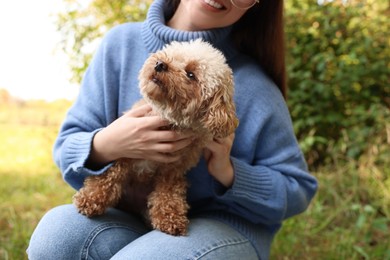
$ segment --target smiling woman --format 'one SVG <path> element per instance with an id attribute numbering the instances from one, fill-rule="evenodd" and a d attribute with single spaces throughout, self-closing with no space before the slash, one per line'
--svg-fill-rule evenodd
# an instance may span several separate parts
<path id="1" fill-rule="evenodd" d="M 67 65 L 67 58 L 63 53 L 56 49 L 58 43 L 60 39 L 54 24 L 52 15 L 56 13 L 61 7 L 61 0 L 42 0 L 37 2 L 26 0 L 19 1 L 0 1 L 0 30 L 1 34 L 0 49 L 0 88 L 5 88 L 14 96 L 24 99 L 40 99 L 51 100 L 59 98 L 73 99 L 76 95 L 78 91 L 77 87 L 70 85 L 68 79 L 70 75 Z"/>

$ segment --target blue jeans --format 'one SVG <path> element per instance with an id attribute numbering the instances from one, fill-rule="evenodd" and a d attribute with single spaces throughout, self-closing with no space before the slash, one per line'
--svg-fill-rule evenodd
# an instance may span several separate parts
<path id="1" fill-rule="evenodd" d="M 191 219 L 187 236 L 176 237 L 154 230 L 149 229 L 136 217 L 115 209 L 111 209 L 103 216 L 88 218 L 78 213 L 74 205 L 63 205 L 50 210 L 41 220 L 31 238 L 29 247 L 27 251 L 30 260 L 90 259 L 103 259 L 124 260 L 128 259 L 143 260 L 154 260 L 197 259 L 230 260 L 243 259 L 247 260 L 258 259 L 255 250 L 249 241 L 239 233 L 227 225 L 215 220 L 200 218 Z"/>

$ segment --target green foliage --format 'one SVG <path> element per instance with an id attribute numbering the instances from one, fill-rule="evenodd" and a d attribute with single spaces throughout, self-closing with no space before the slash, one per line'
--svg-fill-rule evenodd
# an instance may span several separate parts
<path id="1" fill-rule="evenodd" d="M 286 32 L 288 40 L 288 68 L 290 92 L 288 101 L 297 134 L 300 141 L 310 163 L 324 162 L 342 154 L 347 158 L 352 158 L 356 159 L 369 148 L 370 143 L 378 134 L 387 135 L 383 129 L 389 128 L 390 116 L 389 110 L 390 104 L 390 47 L 390 26 L 388 22 L 389 4 L 388 0 L 344 1 L 334 1 L 319 5 L 310 0 L 295 0 L 287 2 L 286 13 Z"/>
<path id="2" fill-rule="evenodd" d="M 76 0 L 63 0 L 65 6 L 65 10 L 58 14 L 57 27 L 62 34 L 61 48 L 69 55 L 71 61 L 70 66 L 73 72 L 73 81 L 80 82 L 83 74 L 86 69 L 101 38 L 109 29 L 116 25 L 128 22 L 140 21 L 145 19 L 147 10 L 152 0 L 117 0 L 113 1 L 95 0 L 81 2 Z"/>

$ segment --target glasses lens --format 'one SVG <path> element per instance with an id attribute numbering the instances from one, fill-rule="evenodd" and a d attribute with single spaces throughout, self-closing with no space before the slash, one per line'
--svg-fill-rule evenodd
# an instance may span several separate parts
<path id="1" fill-rule="evenodd" d="M 257 1 L 255 0 L 231 0 L 232 4 L 236 7 L 242 9 L 247 9 L 253 6 Z"/>

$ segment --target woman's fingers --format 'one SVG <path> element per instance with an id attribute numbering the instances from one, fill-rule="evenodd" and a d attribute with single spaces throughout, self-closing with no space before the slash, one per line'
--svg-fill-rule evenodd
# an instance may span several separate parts
<path id="1" fill-rule="evenodd" d="M 146 115 L 147 113 L 151 112 L 152 108 L 151 106 L 147 104 L 143 104 L 143 105 L 133 108 L 125 113 L 125 116 L 132 117 L 142 117 Z"/>
<path id="2" fill-rule="evenodd" d="M 206 148 L 204 151 L 204 157 L 207 163 L 209 173 L 216 179 L 226 187 L 230 187 L 232 185 L 234 178 L 234 172 L 232 163 L 230 159 L 230 153 L 231 149 L 234 139 L 234 134 L 233 134 L 225 138 L 215 138 L 214 140 L 207 144 Z"/>
<path id="3" fill-rule="evenodd" d="M 193 133 L 178 132 L 170 130 L 158 130 L 154 132 L 154 136 L 153 137 L 161 143 L 166 143 L 175 142 L 187 139 L 191 139 L 193 137 Z"/>
<path id="4" fill-rule="evenodd" d="M 181 139 L 177 141 L 171 142 L 163 142 L 155 144 L 154 150 L 160 153 L 174 153 L 179 151 L 190 145 L 192 143 L 192 139 L 190 138 L 184 138 L 186 139 Z"/>
<path id="5" fill-rule="evenodd" d="M 206 147 L 208 149 L 212 152 L 218 154 L 222 154 L 227 152 L 230 153 L 231 148 L 234 138 L 234 134 L 231 134 L 230 136 L 223 138 L 214 138 L 213 141 L 207 144 Z"/>
<path id="6" fill-rule="evenodd" d="M 159 116 L 145 116 L 152 111 L 151 105 L 145 104 L 141 105 L 141 106 L 133 108 L 124 114 L 124 117 L 131 118 L 137 118 L 139 119 L 138 124 L 144 126 L 148 129 L 152 129 L 169 125 L 169 121 L 163 119 Z"/>
<path id="7" fill-rule="evenodd" d="M 186 139 L 181 139 L 177 141 L 167 142 L 162 142 L 150 143 L 149 145 L 145 145 L 143 149 L 138 152 L 140 152 L 139 157 L 142 158 L 148 159 L 153 158 L 157 158 L 159 162 L 160 161 L 168 160 L 170 161 L 174 161 L 180 158 L 183 155 L 179 152 L 188 146 L 192 144 L 192 138 L 184 138 Z"/>
<path id="8" fill-rule="evenodd" d="M 181 132 L 163 129 L 170 125 L 170 123 L 158 116 L 154 116 L 146 115 L 151 111 L 151 107 L 146 104 L 132 109 L 125 114 L 120 122 L 119 121 L 122 134 L 120 134 L 118 130 L 117 136 L 123 136 L 122 141 L 119 146 L 123 147 L 122 150 L 121 157 L 155 160 L 159 162 L 173 162 L 179 160 L 182 154 L 179 151 L 190 145 L 193 139 L 193 133 L 189 132 Z"/>

